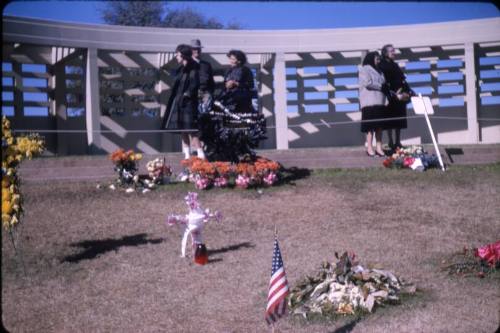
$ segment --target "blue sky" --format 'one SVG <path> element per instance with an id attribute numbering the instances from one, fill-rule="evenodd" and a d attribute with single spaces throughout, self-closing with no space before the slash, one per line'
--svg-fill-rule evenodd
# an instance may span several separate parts
<path id="1" fill-rule="evenodd" d="M 224 23 L 233 22 L 238 22 L 246 29 L 317 29 L 409 24 L 425 23 L 493 17 L 500 17 L 500 11 L 490 2 L 448 2 L 444 1 L 424 2 L 368 2 L 346 1 L 317 2 L 309 1 L 286 2 L 264 1 L 259 2 L 207 1 L 191 1 L 187 2 L 169 1 L 167 5 L 171 8 L 190 7 L 204 14 L 208 17 L 213 17 Z M 98 8 L 103 6 L 103 1 L 14 1 L 5 6 L 2 15 L 11 15 L 32 17 L 63 21 L 105 24 L 99 16 Z"/>

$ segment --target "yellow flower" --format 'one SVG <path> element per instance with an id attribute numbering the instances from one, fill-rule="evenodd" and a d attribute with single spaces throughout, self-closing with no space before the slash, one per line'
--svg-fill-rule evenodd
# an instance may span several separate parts
<path id="1" fill-rule="evenodd" d="M 11 214 L 13 209 L 12 205 L 10 201 L 6 201 L 2 200 L 2 215 L 5 214 L 9 215 Z"/>
<path id="2" fill-rule="evenodd" d="M 135 155 L 135 159 L 137 160 L 141 160 L 142 158 L 142 154 L 138 153 L 136 154 Z"/>
<path id="3" fill-rule="evenodd" d="M 9 201 L 10 201 L 12 196 L 11 197 L 11 193 L 7 188 L 3 187 L 2 188 L 2 200 Z"/>
<path id="4" fill-rule="evenodd" d="M 9 177 L 3 177 L 1 181 L 1 183 L 2 189 L 7 188 L 10 186 L 10 182 Z"/>

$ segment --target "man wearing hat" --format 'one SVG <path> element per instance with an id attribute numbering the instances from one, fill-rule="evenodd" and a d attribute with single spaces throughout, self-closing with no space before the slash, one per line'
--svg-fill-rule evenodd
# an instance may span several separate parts
<path id="1" fill-rule="evenodd" d="M 209 62 L 200 59 L 201 51 L 203 47 L 199 39 L 192 39 L 191 42 L 191 47 L 193 51 L 193 60 L 197 62 L 200 67 L 199 71 L 200 81 L 200 102 L 205 102 L 208 97 L 213 95 L 215 86 L 212 68 Z"/>

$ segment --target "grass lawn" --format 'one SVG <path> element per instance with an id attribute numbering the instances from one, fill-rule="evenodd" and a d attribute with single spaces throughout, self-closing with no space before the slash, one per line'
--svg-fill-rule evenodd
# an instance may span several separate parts
<path id="1" fill-rule="evenodd" d="M 146 194 L 96 189 L 96 182 L 40 182 L 24 183 L 21 188 L 25 199 L 25 213 L 19 240 L 27 276 L 16 258 L 7 233 L 2 231 L 2 322 L 9 332 L 268 332 L 264 317 L 271 264 L 274 227 L 278 227 L 280 244 L 290 286 L 307 274 L 313 274 L 323 260 L 334 260 L 334 252 L 354 251 L 362 264 L 375 263 L 416 284 L 419 292 L 399 305 L 381 308 L 353 323 L 348 317 L 335 321 L 306 322 L 286 317 L 278 322 L 278 332 L 333 332 L 343 327 L 352 332 L 495 332 L 500 322 L 500 273 L 485 278 L 449 276 L 440 269 L 441 260 L 466 246 L 490 243 L 500 239 L 500 164 L 477 166 L 455 166 L 445 173 L 434 169 L 421 174 L 410 170 L 370 169 L 320 170 L 277 187 L 262 190 L 216 189 L 199 192 L 203 207 L 222 211 L 225 219 L 220 225 L 210 224 L 205 228 L 204 239 L 210 253 L 210 263 L 202 267 L 180 257 L 181 229 L 166 226 L 165 219 L 169 213 L 188 213 L 182 197 L 194 187 L 190 184 L 168 185 Z"/>

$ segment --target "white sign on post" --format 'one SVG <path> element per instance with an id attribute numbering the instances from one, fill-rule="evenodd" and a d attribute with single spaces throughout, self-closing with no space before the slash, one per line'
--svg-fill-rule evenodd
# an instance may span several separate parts
<path id="1" fill-rule="evenodd" d="M 434 114 L 432 103 L 429 97 L 422 97 L 420 93 L 419 96 L 415 96 L 411 97 L 411 100 L 415 114 L 423 114 L 427 113 L 428 114 Z"/>
<path id="2" fill-rule="evenodd" d="M 429 97 L 424 97 L 420 94 L 416 96 L 411 97 L 411 102 L 413 106 L 414 112 L 417 114 L 423 114 L 426 120 L 427 125 L 434 145 L 435 151 L 439 161 L 442 170 L 445 171 L 445 168 L 438 147 L 428 115 L 430 114 L 434 114 L 433 106 Z"/>

